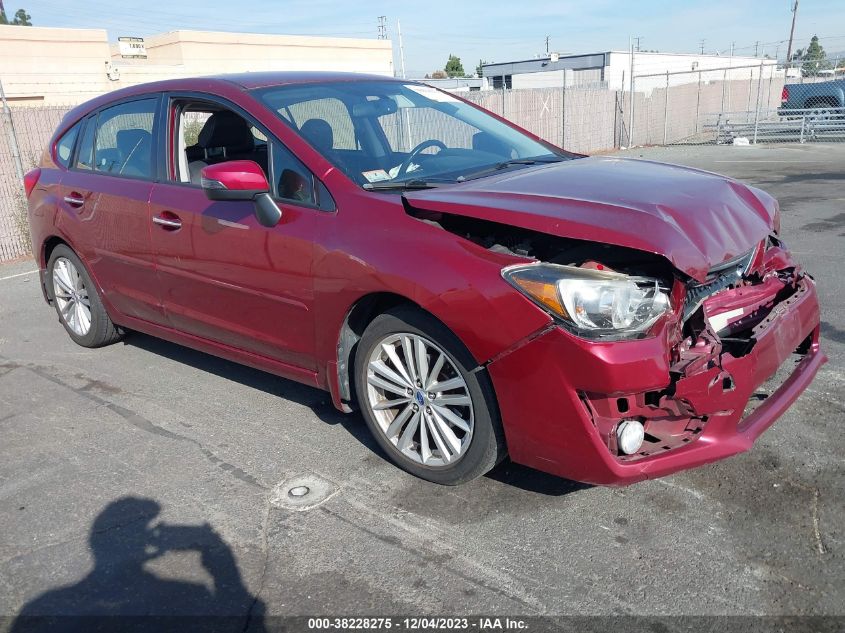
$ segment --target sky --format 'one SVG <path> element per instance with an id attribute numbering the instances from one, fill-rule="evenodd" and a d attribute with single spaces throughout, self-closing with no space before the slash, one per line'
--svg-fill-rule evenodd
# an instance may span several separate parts
<path id="1" fill-rule="evenodd" d="M 562 53 L 583 53 L 627 49 L 630 37 L 640 37 L 641 49 L 665 52 L 698 52 L 703 42 L 705 52 L 727 54 L 734 42 L 736 53 L 753 55 L 758 41 L 758 53 L 785 56 L 793 0 L 528 0 L 501 2 L 493 0 L 440 0 L 345 2 L 326 0 L 95 0 L 3 0 L 9 17 L 19 8 L 26 8 L 35 26 L 105 28 L 113 41 L 119 36 L 142 36 L 179 29 L 366 37 L 378 36 L 378 16 L 387 16 L 388 38 L 394 40 L 395 64 L 399 69 L 397 25 L 400 21 L 408 77 L 418 77 L 443 67 L 450 53 L 461 57 L 466 73 L 472 73 L 480 59 L 499 62 L 530 58 L 545 50 L 545 37 L 550 36 L 550 50 Z M 822 44 L 829 53 L 845 51 L 845 0 L 800 0 L 794 48 L 805 47 L 813 34 L 819 35 Z"/>

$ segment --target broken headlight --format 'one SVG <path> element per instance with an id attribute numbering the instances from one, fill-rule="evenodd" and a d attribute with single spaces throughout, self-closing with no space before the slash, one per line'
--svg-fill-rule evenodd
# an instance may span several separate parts
<path id="1" fill-rule="evenodd" d="M 655 279 L 631 276 L 615 272 L 551 264 L 534 264 L 503 269 L 503 277 L 517 289 L 543 308 L 549 311 L 573 332 L 587 338 L 610 339 L 639 338 L 662 316 L 671 309 L 668 290 Z"/>

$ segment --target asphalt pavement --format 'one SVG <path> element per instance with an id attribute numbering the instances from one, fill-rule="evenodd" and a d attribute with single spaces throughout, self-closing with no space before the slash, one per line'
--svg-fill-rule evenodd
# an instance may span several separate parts
<path id="1" fill-rule="evenodd" d="M 510 464 L 462 487 L 446 488 L 420 481 L 390 465 L 369 436 L 360 416 L 337 413 L 326 393 L 140 334 L 103 349 L 87 350 L 72 343 L 41 296 L 32 260 L 0 266 L 0 617 L 0 631 L 19 613 L 58 612 L 110 604 L 138 612 L 188 612 L 266 615 L 579 614 L 688 614 L 845 615 L 844 525 L 845 451 L 845 144 L 743 147 L 679 147 L 630 150 L 623 155 L 687 164 L 741 178 L 780 198 L 783 238 L 818 282 L 823 308 L 822 344 L 831 358 L 808 390 L 748 453 L 708 466 L 624 488 L 587 487 Z M 300 499 L 287 494 L 295 485 L 308 485 L 313 493 Z"/>

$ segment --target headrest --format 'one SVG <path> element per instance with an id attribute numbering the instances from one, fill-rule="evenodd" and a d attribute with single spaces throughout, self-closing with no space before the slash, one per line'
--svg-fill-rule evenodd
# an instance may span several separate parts
<path id="1" fill-rule="evenodd" d="M 205 149 L 222 147 L 230 150 L 235 149 L 243 151 L 251 151 L 254 147 L 254 137 L 247 122 L 241 117 L 232 111 L 220 111 L 212 114 L 204 125 L 198 136 L 198 145 Z"/>
<path id="2" fill-rule="evenodd" d="M 131 154 L 141 151 L 148 151 L 151 147 L 152 135 L 144 129 L 131 128 L 133 129 L 118 130 L 116 133 L 116 145 L 124 160 Z"/>
<path id="3" fill-rule="evenodd" d="M 304 138 L 317 148 L 324 151 L 328 151 L 332 150 L 334 145 L 333 136 L 333 131 L 329 123 L 321 119 L 308 119 L 300 128 L 300 132 Z"/>
<path id="4" fill-rule="evenodd" d="M 476 150 L 488 153 L 510 159 L 512 150 L 505 142 L 498 139 L 489 133 L 485 132 L 477 132 L 472 137 L 472 148 Z"/>

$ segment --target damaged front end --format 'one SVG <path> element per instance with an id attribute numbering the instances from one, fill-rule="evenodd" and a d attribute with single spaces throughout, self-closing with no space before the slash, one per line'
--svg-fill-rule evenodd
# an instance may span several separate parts
<path id="1" fill-rule="evenodd" d="M 794 261 L 774 233 L 744 254 L 709 269 L 683 270 L 671 264 L 663 254 L 607 243 L 580 240 L 450 213 L 426 211 L 406 205 L 408 214 L 507 258 L 513 263 L 502 270 L 503 278 L 552 317 L 551 325 L 500 354 L 485 365 L 495 387 L 511 458 L 516 462 L 571 479 L 596 484 L 626 484 L 710 462 L 744 451 L 794 402 L 826 360 L 819 347 L 819 307 L 814 282 Z M 573 279 L 585 285 L 609 280 L 623 288 L 620 296 L 603 287 L 607 300 L 575 302 L 564 297 Z M 615 309 L 616 296 L 636 299 L 629 310 Z M 514 280 L 512 271 L 526 273 Z"/>
<path id="2" fill-rule="evenodd" d="M 814 330 L 797 340 L 795 332 L 803 332 L 801 318 L 793 309 L 809 291 L 812 283 L 774 235 L 748 253 L 712 269 L 704 282 L 691 281 L 685 284 L 678 340 L 674 341 L 669 352 L 669 383 L 665 388 L 630 394 L 605 394 L 581 392 L 581 399 L 609 451 L 622 461 L 633 461 L 682 447 L 700 437 L 714 416 L 739 416 L 738 426 L 757 405 L 771 396 L 779 384 L 760 384 L 775 374 L 782 362 L 790 356 L 798 364 L 817 344 L 818 333 Z M 634 419 L 644 426 L 643 444 L 633 454 L 626 454 L 619 446 L 617 430 L 621 422 Z M 754 351 L 762 338 L 772 338 L 770 348 L 760 355 Z"/>

